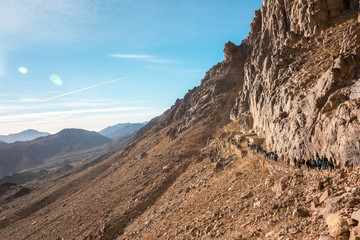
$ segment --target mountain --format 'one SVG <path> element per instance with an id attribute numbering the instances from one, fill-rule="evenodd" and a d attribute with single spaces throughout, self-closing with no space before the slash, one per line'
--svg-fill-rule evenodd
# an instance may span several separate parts
<path id="1" fill-rule="evenodd" d="M 38 132 L 37 130 L 29 129 L 18 133 L 6 135 L 0 135 L 0 142 L 12 143 L 18 141 L 29 141 L 37 138 L 47 136 L 51 134 L 44 132 Z"/>
<path id="2" fill-rule="evenodd" d="M 360 33 L 359 0 L 264 0 L 262 10 L 256 11 L 249 36 L 238 46 L 230 42 L 224 48 L 225 60 L 212 67 L 201 81 L 200 85 L 187 92 L 183 99 L 178 99 L 171 108 L 139 130 L 131 141 L 117 149 L 112 155 L 76 174 L 52 181 L 22 186 L 29 189 L 23 197 L 14 196 L 21 189 L 6 185 L 1 199 L 0 228 L 4 239 L 199 239 L 359 239 L 360 172 L 359 165 L 360 100 L 357 93 L 360 74 Z M 331 156 L 337 163 L 334 171 L 291 167 L 284 161 L 290 158 L 306 159 L 317 155 Z M 264 151 L 277 153 L 279 158 L 276 163 L 251 148 L 249 143 L 259 143 Z"/>
<path id="3" fill-rule="evenodd" d="M 143 122 L 145 123 L 121 123 L 111 126 L 108 127 L 98 132 L 100 134 L 107 137 L 112 139 L 115 140 L 125 136 L 130 135 L 136 132 L 141 128 L 146 125 L 147 122 Z"/>
<path id="4" fill-rule="evenodd" d="M 112 140 L 97 133 L 79 129 L 65 129 L 56 134 L 43 137 L 31 141 L 23 142 L 16 142 L 11 144 L 1 145 L 0 150 L 0 176 L 2 176 L 17 172 L 44 164 L 44 160 L 48 159 L 57 155 L 63 155 L 71 152 L 89 149 L 98 146 L 111 142 Z"/>

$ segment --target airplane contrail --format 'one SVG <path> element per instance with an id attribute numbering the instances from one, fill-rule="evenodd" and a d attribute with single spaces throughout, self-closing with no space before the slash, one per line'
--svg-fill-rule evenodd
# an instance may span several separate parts
<path id="1" fill-rule="evenodd" d="M 108 84 L 122 80 L 129 78 L 131 77 L 129 76 L 125 76 L 127 77 L 124 77 L 116 79 L 109 81 L 108 81 L 98 84 L 87 87 L 73 91 L 59 95 L 43 100 L 44 101 L 48 101 L 52 100 L 65 96 L 79 92 L 93 88 L 104 85 Z"/>

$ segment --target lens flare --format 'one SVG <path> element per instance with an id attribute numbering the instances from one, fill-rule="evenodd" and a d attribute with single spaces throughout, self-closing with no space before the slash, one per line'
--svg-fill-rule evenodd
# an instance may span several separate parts
<path id="1" fill-rule="evenodd" d="M 20 73 L 25 74 L 28 72 L 28 69 L 24 67 L 19 67 L 18 70 Z"/>
<path id="2" fill-rule="evenodd" d="M 59 86 L 63 85 L 63 82 L 60 76 L 56 74 L 52 74 L 50 75 L 50 79 L 55 85 Z"/>

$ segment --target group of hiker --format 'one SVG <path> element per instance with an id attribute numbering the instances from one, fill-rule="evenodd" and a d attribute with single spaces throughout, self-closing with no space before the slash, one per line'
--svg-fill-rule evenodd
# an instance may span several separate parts
<path id="1" fill-rule="evenodd" d="M 272 152 L 268 152 L 264 149 L 260 146 L 262 145 L 256 144 L 252 144 L 248 143 L 248 148 L 253 149 L 251 150 L 256 150 L 256 152 L 262 154 L 265 159 L 270 159 L 276 162 L 278 161 L 278 155 L 276 153 Z"/>
<path id="2" fill-rule="evenodd" d="M 305 164 L 307 168 L 308 169 L 313 169 L 317 168 L 319 170 L 323 169 L 325 170 L 329 169 L 330 171 L 334 170 L 335 166 L 334 161 L 331 156 L 329 159 L 324 155 L 323 157 L 319 157 L 319 155 L 315 155 L 317 156 L 314 158 L 311 157 L 306 160 L 302 159 L 303 160 L 298 160 L 295 156 L 293 159 L 294 167 L 302 168 L 303 166 L 305 169 Z M 290 158 L 288 158 L 287 162 L 289 166 L 290 164 Z"/>
<path id="3" fill-rule="evenodd" d="M 328 159 L 325 155 L 321 158 L 317 153 L 315 158 L 310 157 L 310 158 L 305 159 L 297 159 L 295 156 L 293 159 L 293 164 L 295 168 L 299 168 L 300 169 L 302 168 L 324 170 L 329 170 L 331 171 L 335 169 L 335 163 L 333 158 L 331 157 Z M 273 152 L 269 152 L 262 148 L 263 147 L 259 144 L 251 143 L 247 140 L 247 144 L 249 149 L 256 151 L 256 153 L 262 154 L 265 159 L 269 159 L 274 161 L 277 162 L 278 160 L 278 156 L 277 154 Z M 292 161 L 288 157 L 287 161 L 287 165 L 290 166 Z"/>

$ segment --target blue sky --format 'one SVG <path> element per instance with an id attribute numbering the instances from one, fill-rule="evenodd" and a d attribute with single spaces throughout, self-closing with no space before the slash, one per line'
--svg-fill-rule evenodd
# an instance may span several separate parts
<path id="1" fill-rule="evenodd" d="M 143 122 L 159 115 L 171 106 L 177 98 L 182 98 L 187 91 L 200 83 L 207 70 L 217 63 L 223 61 L 223 46 L 229 40 L 239 45 L 248 34 L 255 9 L 261 8 L 262 0 L 106 0 L 0 0 L 0 134 L 15 133 L 29 128 L 55 133 L 65 128 L 80 128 L 97 131 L 114 124 L 124 122 Z"/>

